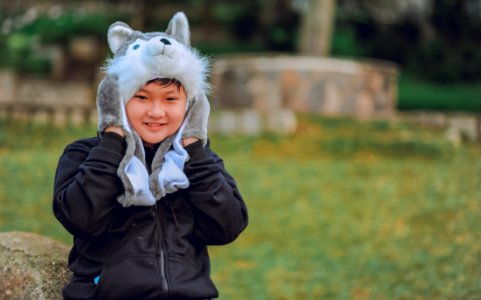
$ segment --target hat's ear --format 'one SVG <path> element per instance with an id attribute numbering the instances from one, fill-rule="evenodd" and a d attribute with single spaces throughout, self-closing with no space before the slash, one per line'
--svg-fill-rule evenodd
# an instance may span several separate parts
<path id="1" fill-rule="evenodd" d="M 173 37 L 178 41 L 182 43 L 187 46 L 190 46 L 190 30 L 188 21 L 186 15 L 182 12 L 177 12 L 172 18 L 169 23 L 166 33 L 167 34 Z"/>
<path id="2" fill-rule="evenodd" d="M 109 28 L 107 38 L 108 36 L 108 43 L 111 51 L 114 53 L 118 50 L 121 46 L 130 36 L 133 32 L 133 29 L 126 24 L 127 23 L 119 22 L 114 22 Z"/>

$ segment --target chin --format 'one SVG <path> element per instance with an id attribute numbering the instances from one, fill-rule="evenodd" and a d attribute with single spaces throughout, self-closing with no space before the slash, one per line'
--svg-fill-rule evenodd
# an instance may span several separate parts
<path id="1" fill-rule="evenodd" d="M 158 144 L 165 140 L 165 138 L 161 138 L 157 139 L 142 139 L 143 143 L 147 145 L 153 145 Z"/>

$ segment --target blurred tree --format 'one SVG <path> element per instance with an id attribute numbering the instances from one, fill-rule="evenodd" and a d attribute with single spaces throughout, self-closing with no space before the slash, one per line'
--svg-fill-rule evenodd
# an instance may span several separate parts
<path id="1" fill-rule="evenodd" d="M 397 62 L 410 72 L 432 80 L 441 82 L 474 81 L 481 79 L 481 0 L 338 0 L 338 17 L 336 21 L 336 28 L 340 29 L 336 34 L 345 34 L 344 40 L 335 35 L 335 54 L 360 54 L 364 56 L 389 60 Z M 357 51 L 350 51 L 345 47 L 356 47 L 362 49 Z"/>
<path id="2" fill-rule="evenodd" d="M 334 17 L 336 1 L 334 0 L 304 0 L 308 2 L 301 24 L 299 48 L 301 54 L 308 55 L 313 55 L 326 56 L 330 54 L 331 43 L 331 37 L 334 24 Z"/>
<path id="3" fill-rule="evenodd" d="M 270 51 L 295 51 L 297 40 L 299 23 L 299 14 L 292 9 L 291 0 L 277 0 L 261 6 L 261 11 L 256 13 L 261 14 L 261 26 L 265 40 Z"/>

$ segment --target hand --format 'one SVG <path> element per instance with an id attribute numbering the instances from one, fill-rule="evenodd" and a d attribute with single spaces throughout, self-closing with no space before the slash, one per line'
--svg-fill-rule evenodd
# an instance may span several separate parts
<path id="1" fill-rule="evenodd" d="M 117 78 L 108 74 L 100 83 L 98 88 L 97 97 L 98 125 L 98 129 L 100 133 L 104 132 L 108 128 L 112 127 L 116 127 L 122 131 L 122 135 L 124 135 L 122 128 L 122 124 L 123 124 L 121 115 L 122 115 L 120 103 L 120 97 L 119 95 Z"/>
<path id="2" fill-rule="evenodd" d="M 198 141 L 200 140 L 197 138 L 184 138 L 182 141 L 182 145 L 185 147 L 189 145 Z"/>
<path id="3" fill-rule="evenodd" d="M 109 132 L 113 132 L 121 136 L 121 137 L 125 137 L 125 134 L 122 128 L 117 126 L 108 126 L 110 127 L 106 127 L 104 131 L 105 133 Z"/>
<path id="4" fill-rule="evenodd" d="M 185 129 L 184 129 L 182 137 L 182 142 L 186 147 L 185 142 L 190 144 L 200 139 L 205 147 L 207 140 L 207 133 L 208 119 L 210 111 L 210 105 L 206 96 L 204 95 L 199 95 L 192 99 L 193 102 L 187 113 Z"/>

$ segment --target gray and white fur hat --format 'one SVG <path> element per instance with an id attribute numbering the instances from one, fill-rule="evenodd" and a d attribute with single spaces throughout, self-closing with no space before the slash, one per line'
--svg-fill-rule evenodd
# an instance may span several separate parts
<path id="1" fill-rule="evenodd" d="M 141 139 L 129 123 L 125 111 L 125 105 L 146 82 L 159 78 L 168 78 L 177 79 L 183 86 L 187 95 L 186 119 L 198 119 L 195 114 L 208 114 L 208 111 L 198 111 L 192 107 L 209 110 L 207 98 L 209 84 L 207 79 L 209 61 L 190 46 L 190 31 L 187 18 L 184 13 L 178 12 L 172 18 L 165 32 L 151 32 L 145 33 L 134 30 L 124 22 L 114 22 L 108 29 L 108 44 L 113 54 L 112 58 L 108 59 L 104 68 L 105 76 L 99 85 L 97 97 L 98 121 L 99 133 L 111 125 L 121 126 L 126 134 L 127 151 L 117 170 L 126 192 L 117 199 L 125 207 L 136 205 L 145 206 L 152 205 L 167 194 L 188 186 L 189 182 L 183 171 L 184 164 L 188 159 L 187 153 L 180 144 L 186 121 L 175 135 L 167 138 L 162 142 L 154 156 L 150 176 L 146 167 L 144 150 Z M 190 133 L 200 138 L 207 134 L 200 131 L 207 130 L 200 125 L 189 127 Z M 196 102 L 202 102 L 205 104 L 195 106 Z"/>

